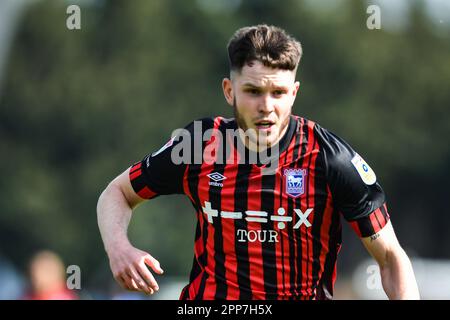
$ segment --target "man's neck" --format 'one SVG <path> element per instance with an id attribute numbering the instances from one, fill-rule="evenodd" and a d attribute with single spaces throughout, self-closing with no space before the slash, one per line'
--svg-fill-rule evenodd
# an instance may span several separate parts
<path id="1" fill-rule="evenodd" d="M 248 149 L 253 152 L 257 152 L 259 153 L 264 151 L 278 144 L 282 138 L 283 138 L 287 131 L 289 127 L 289 121 L 275 141 L 269 145 L 265 143 L 259 143 L 258 139 L 257 137 L 257 141 L 254 141 L 250 139 L 245 135 L 243 129 L 239 130 L 239 135 L 241 140 L 247 148 Z"/>

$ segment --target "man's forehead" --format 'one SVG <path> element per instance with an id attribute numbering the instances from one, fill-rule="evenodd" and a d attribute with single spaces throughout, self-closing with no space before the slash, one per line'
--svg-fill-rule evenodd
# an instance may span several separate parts
<path id="1" fill-rule="evenodd" d="M 244 65 L 240 73 L 236 73 L 234 78 L 239 84 L 243 85 L 247 84 L 250 85 L 261 86 L 274 85 L 279 86 L 288 85 L 292 84 L 295 80 L 295 72 L 293 71 L 287 70 L 268 67 L 259 62 L 257 62 L 250 65 Z"/>

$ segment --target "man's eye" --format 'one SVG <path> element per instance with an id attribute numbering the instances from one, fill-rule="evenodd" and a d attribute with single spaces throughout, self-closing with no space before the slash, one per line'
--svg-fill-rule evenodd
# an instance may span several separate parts
<path id="1" fill-rule="evenodd" d="M 247 89 L 244 91 L 252 95 L 257 95 L 261 92 L 257 89 L 254 89 L 251 88 Z"/>
<path id="2" fill-rule="evenodd" d="M 272 93 L 276 96 L 279 96 L 284 94 L 286 92 L 282 90 L 276 90 Z"/>

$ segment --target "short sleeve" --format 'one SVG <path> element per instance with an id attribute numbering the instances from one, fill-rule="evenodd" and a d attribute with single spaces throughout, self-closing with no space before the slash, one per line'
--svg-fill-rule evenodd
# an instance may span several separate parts
<path id="1" fill-rule="evenodd" d="M 183 183 L 184 175 L 188 165 L 192 164 L 197 158 L 194 153 L 202 153 L 202 133 L 212 125 L 214 119 L 206 118 L 198 120 L 192 122 L 183 129 L 179 130 L 158 150 L 147 155 L 140 161 L 131 166 L 129 172 L 129 176 L 131 184 L 135 192 L 143 199 L 150 199 L 160 195 L 179 194 L 183 194 Z"/>
<path id="2" fill-rule="evenodd" d="M 359 237 L 367 237 L 376 233 L 386 225 L 390 218 L 386 206 L 385 194 L 376 177 L 375 173 L 365 160 L 357 153 L 353 149 L 348 143 L 331 132 L 323 128 L 316 124 L 315 130 L 321 145 L 321 149 L 324 153 L 328 184 L 331 191 L 334 205 L 342 214 L 347 221 L 348 221 Z"/>

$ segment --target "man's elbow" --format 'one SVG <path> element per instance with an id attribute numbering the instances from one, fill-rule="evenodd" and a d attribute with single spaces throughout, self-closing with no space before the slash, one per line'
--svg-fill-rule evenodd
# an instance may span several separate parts
<path id="1" fill-rule="evenodd" d="M 111 196 L 114 192 L 114 190 L 116 187 L 111 182 L 105 187 L 107 188 L 103 189 L 98 198 L 97 203 L 97 212 L 101 212 L 101 209 Z"/>

